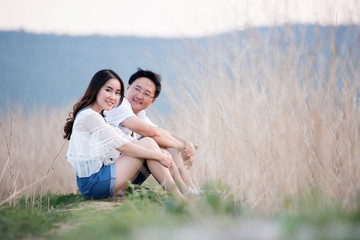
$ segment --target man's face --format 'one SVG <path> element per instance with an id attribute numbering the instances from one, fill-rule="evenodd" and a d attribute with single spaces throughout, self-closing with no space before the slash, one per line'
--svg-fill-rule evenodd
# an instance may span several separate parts
<path id="1" fill-rule="evenodd" d="M 156 99 L 157 98 L 153 98 L 155 93 L 156 87 L 154 83 L 149 79 L 144 77 L 143 77 L 136 79 L 132 84 L 127 86 L 125 97 L 130 103 L 134 112 L 136 115 L 141 111 L 145 109 L 151 105 Z"/>

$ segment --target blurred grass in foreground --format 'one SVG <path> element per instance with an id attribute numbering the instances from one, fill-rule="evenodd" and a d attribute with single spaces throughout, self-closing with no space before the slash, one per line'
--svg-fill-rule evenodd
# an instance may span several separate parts
<path id="1" fill-rule="evenodd" d="M 318 197 L 314 197 L 315 191 L 298 202 L 294 208 L 300 211 L 297 215 L 284 213 L 268 216 L 242 206 L 233 197 L 224 197 L 226 189 L 220 190 L 216 183 L 206 186 L 202 196 L 192 200 L 190 204 L 178 201 L 157 187 L 146 184 L 139 188 L 133 187 L 120 198 L 99 201 L 85 200 L 78 194 L 63 195 L 59 194 L 47 194 L 42 197 L 28 198 L 20 198 L 18 203 L 14 206 L 3 206 L 0 210 L 0 239 L 36 238 L 49 239 L 169 239 L 306 239 L 360 239 L 360 211 L 344 211 L 340 208 L 323 205 L 319 207 Z"/>

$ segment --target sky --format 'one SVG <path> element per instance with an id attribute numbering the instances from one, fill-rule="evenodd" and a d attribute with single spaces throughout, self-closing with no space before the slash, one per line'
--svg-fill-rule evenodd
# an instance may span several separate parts
<path id="1" fill-rule="evenodd" d="M 60 35 L 64 34 L 77 36 L 94 34 L 109 36 L 176 37 L 194 37 L 207 36 L 241 29 L 251 26 L 266 26 L 287 23 L 317 23 L 322 25 L 360 24 L 360 0 L 354 0 L 95 0 L 0 0 L 0 31 L 19 30 L 36 33 L 51 33 Z"/>

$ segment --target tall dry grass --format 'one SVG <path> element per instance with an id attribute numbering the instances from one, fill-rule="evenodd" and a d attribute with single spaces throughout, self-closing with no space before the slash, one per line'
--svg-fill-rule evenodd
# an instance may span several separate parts
<path id="1" fill-rule="evenodd" d="M 64 110 L 45 110 L 45 108 L 29 109 L 25 109 L 20 106 L 9 105 L 8 109 L 1 109 L 0 130 L 0 167 L 1 171 L 0 180 L 0 202 L 7 202 L 14 203 L 16 198 L 22 195 L 42 194 L 48 191 L 64 193 L 72 192 L 76 192 L 76 183 L 74 173 L 71 167 L 66 161 L 64 157 L 67 149 L 67 142 L 63 141 L 61 133 L 68 111 Z"/>
<path id="2" fill-rule="evenodd" d="M 247 205 L 268 212 L 276 212 L 282 209 L 286 200 L 290 198 L 295 199 L 312 191 L 322 196 L 330 204 L 338 204 L 349 209 L 354 208 L 360 185 L 360 108 L 359 104 L 360 48 L 360 35 L 358 26 L 348 27 L 346 32 L 336 35 L 340 28 L 334 27 L 325 29 L 317 26 L 309 38 L 310 31 L 302 27 L 289 26 L 282 28 L 274 28 L 266 34 L 251 30 L 245 31 L 241 38 L 235 35 L 216 39 L 206 47 L 200 46 L 195 43 L 188 43 L 195 60 L 187 62 L 178 73 L 179 85 L 166 90 L 174 105 L 174 113 L 171 120 L 167 122 L 167 127 L 184 136 L 197 142 L 200 148 L 191 174 L 199 185 L 211 180 L 221 180 L 230 187 L 230 193 Z M 295 35 L 294 28 L 299 34 Z"/>

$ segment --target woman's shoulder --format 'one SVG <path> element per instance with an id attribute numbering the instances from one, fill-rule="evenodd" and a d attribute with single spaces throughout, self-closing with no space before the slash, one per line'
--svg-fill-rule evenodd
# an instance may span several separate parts
<path id="1" fill-rule="evenodd" d="M 98 117 L 102 118 L 101 117 L 101 115 L 92 109 L 88 107 L 82 109 L 78 112 L 77 117 L 85 118 L 89 116 Z"/>
<path id="2" fill-rule="evenodd" d="M 85 108 L 81 110 L 80 110 L 77 115 L 75 120 L 78 122 L 86 122 L 91 121 L 91 122 L 95 121 L 96 122 L 100 121 L 104 121 L 102 116 L 98 113 L 90 108 Z"/>
<path id="3" fill-rule="evenodd" d="M 95 111 L 90 108 L 89 108 L 85 110 L 84 110 L 81 117 L 80 116 L 81 122 L 89 127 L 93 128 L 98 126 L 106 124 L 104 117 L 97 112 Z"/>
<path id="4" fill-rule="evenodd" d="M 77 126 L 74 128 L 80 129 L 91 132 L 103 128 L 106 123 L 103 117 L 98 113 L 90 108 L 88 108 L 83 110 L 79 111 L 75 119 L 74 126 Z"/>

